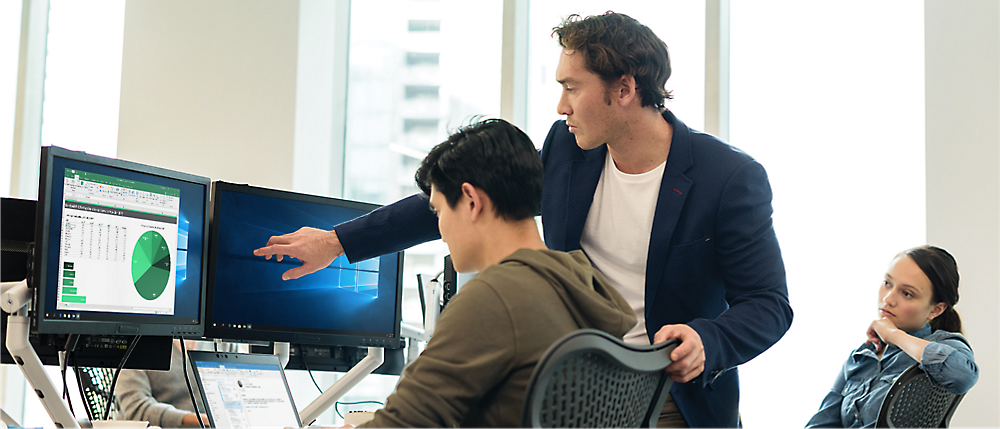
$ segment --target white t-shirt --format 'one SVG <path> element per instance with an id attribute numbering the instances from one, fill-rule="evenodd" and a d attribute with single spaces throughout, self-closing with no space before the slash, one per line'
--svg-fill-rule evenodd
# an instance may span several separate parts
<path id="1" fill-rule="evenodd" d="M 625 343 L 637 345 L 649 345 L 644 318 L 644 292 L 648 250 L 656 204 L 666 162 L 647 172 L 639 174 L 627 174 L 618 170 L 609 152 L 590 208 L 581 239 L 581 246 L 594 264 L 610 281 L 633 308 L 638 319 L 637 325 L 624 336 Z"/>

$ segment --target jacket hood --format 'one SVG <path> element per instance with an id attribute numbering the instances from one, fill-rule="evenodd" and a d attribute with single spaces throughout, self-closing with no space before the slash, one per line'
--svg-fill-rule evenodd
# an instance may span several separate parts
<path id="1" fill-rule="evenodd" d="M 580 250 L 569 252 L 542 250 L 520 249 L 503 259 L 499 264 L 518 263 L 527 265 L 543 277 L 549 280 L 549 284 L 565 304 L 574 320 L 580 327 L 598 329 L 620 338 L 637 324 L 637 319 L 631 306 L 597 269 L 593 267 L 588 257 Z"/>

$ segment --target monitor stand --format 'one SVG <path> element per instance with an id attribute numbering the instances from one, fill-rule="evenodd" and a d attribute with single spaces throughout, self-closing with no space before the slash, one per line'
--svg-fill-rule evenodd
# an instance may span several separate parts
<path id="1" fill-rule="evenodd" d="M 299 413 L 301 422 L 307 426 L 313 422 L 325 411 L 351 389 L 380 366 L 384 361 L 384 348 L 369 347 L 367 356 L 351 369 L 340 379 L 324 392 L 308 406 Z M 422 289 L 422 296 L 426 295 L 431 305 L 425 305 L 424 329 L 420 329 L 401 323 L 401 337 L 411 338 L 409 350 L 410 355 L 407 359 L 406 365 L 416 359 L 417 352 L 416 343 L 411 340 L 429 341 L 432 335 L 440 314 L 440 305 L 437 301 L 443 292 L 442 287 L 435 279 L 427 284 L 426 292 Z M 287 342 L 281 346 L 276 342 L 273 349 L 282 361 L 283 366 L 288 362 Z M 450 258 L 445 265 L 450 264 Z"/>
<path id="2" fill-rule="evenodd" d="M 368 347 L 368 355 L 364 358 L 341 378 L 298 414 L 302 424 L 308 426 L 313 422 L 324 412 L 368 375 L 370 374 L 382 364 L 384 359 L 384 348 Z"/>
<path id="3" fill-rule="evenodd" d="M 60 428 L 80 428 L 79 424 L 73 417 L 69 409 L 44 371 L 42 363 L 29 341 L 30 322 L 27 316 L 27 307 L 31 300 L 32 293 L 25 280 L 18 282 L 3 282 L 2 287 L 2 300 L 0 300 L 3 310 L 9 313 L 6 337 L 6 346 L 10 354 L 41 401 L 43 406 L 55 425 Z"/>

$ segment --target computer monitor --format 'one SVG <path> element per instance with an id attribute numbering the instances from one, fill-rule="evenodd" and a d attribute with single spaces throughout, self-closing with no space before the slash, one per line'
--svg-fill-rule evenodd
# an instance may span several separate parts
<path id="1" fill-rule="evenodd" d="M 216 181 L 213 186 L 207 310 L 206 315 L 206 337 L 235 341 L 256 342 L 278 341 L 299 344 L 356 346 L 399 348 L 401 297 L 402 251 L 354 263 L 341 256 L 326 268 L 295 280 L 282 281 L 282 273 L 301 264 L 297 259 L 285 258 L 281 261 L 255 256 L 252 251 L 267 244 L 270 237 L 293 232 L 305 226 L 328 230 L 340 223 L 365 214 L 379 207 L 379 205 Z"/>
<path id="2" fill-rule="evenodd" d="M 34 266 L 29 284 L 36 290 L 33 306 L 32 328 L 39 333 L 117 335 L 201 336 L 204 331 L 205 266 L 207 255 L 208 198 L 211 183 L 208 178 L 132 162 L 102 157 L 55 147 L 42 147 L 36 221 Z"/>
<path id="3" fill-rule="evenodd" d="M 27 276 L 30 251 L 34 244 L 36 201 L 10 198 L 0 198 L 0 267 L 0 276 L 4 282 L 24 280 Z M 135 336 L 96 335 L 92 336 L 84 335 L 77 338 L 75 350 L 70 355 L 69 364 L 85 367 L 117 367 L 124 357 L 127 348 Z M 125 364 L 125 368 L 136 369 L 167 370 L 170 364 L 171 337 L 142 337 L 136 345 L 129 359 Z M 59 365 L 59 352 L 65 350 L 69 334 L 45 334 L 29 333 L 29 341 L 43 365 Z M 0 346 L 0 364 L 12 364 L 16 362 L 4 346 Z M 0 332 L 6 334 L 8 313 L 0 311 Z"/>

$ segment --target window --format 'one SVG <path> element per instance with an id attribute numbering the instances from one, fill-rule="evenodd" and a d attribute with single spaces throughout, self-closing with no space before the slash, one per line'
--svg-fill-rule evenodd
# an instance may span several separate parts
<path id="1" fill-rule="evenodd" d="M 118 112 L 122 58 L 125 1 L 85 2 L 50 0 L 49 6 L 41 137 L 43 145 L 55 145 L 99 155 L 115 157 L 117 148 Z M 5 97 L 7 88 L 16 89 L 21 1 L 11 1 L 0 7 L 0 55 L 14 57 L 12 80 L 8 81 L 6 61 L 0 62 L 0 99 L 13 101 L 15 96 Z M 22 409 L 8 408 L 7 401 L 16 384 L 28 387 L 20 371 L 4 369 L 4 376 L 12 379 L 3 383 L 4 408 L 24 426 L 46 426 L 52 423 L 36 395 L 21 395 L 24 401 L 16 404 Z M 0 159 L 0 168 L 6 175 L 0 182 L 5 196 L 10 189 L 10 169 L 2 167 L 10 164 L 12 131 L 6 134 L 0 147 L 4 154 Z M 45 367 L 50 379 L 59 380 L 58 367 Z M 70 388 L 74 403 L 82 404 L 78 391 Z M 5 119 L 7 124 L 13 124 L 13 102 Z M 14 38 L 13 47 L 7 45 L 9 36 Z M 72 372 L 68 372 L 69 383 L 74 383 Z M 37 170 L 38 164 L 23 167 Z"/>
<path id="2" fill-rule="evenodd" d="M 462 125 L 475 115 L 498 116 L 499 110 L 501 34 L 501 0 L 472 4 L 459 1 L 430 2 L 415 0 L 397 0 L 389 2 L 352 2 L 345 158 L 345 197 L 381 203 L 389 203 L 417 192 L 412 176 L 419 162 L 431 147 L 445 139 L 450 131 Z M 441 31 L 411 35 L 418 28 L 434 28 Z"/>
<path id="3" fill-rule="evenodd" d="M 408 134 L 423 133 L 435 133 L 438 129 L 439 119 L 404 119 L 403 132 Z"/>
<path id="4" fill-rule="evenodd" d="M 347 90 L 344 183 L 344 198 L 387 204 L 418 192 L 413 176 L 421 160 L 433 146 L 445 140 L 450 132 L 477 115 L 496 117 L 500 111 L 500 80 L 502 41 L 502 0 L 469 2 L 458 0 L 427 1 L 415 0 L 393 0 L 377 2 L 352 1 Z M 416 288 L 416 273 L 422 274 L 425 282 L 442 268 L 448 247 L 439 240 L 407 249 L 404 263 L 403 322 L 421 327 L 420 301 Z M 394 388 L 396 377 L 369 377 L 355 388 L 344 401 L 386 397 Z"/>
<path id="5" fill-rule="evenodd" d="M 407 85 L 405 88 L 405 98 L 409 100 L 414 99 L 438 99 L 439 95 L 440 86 L 420 85 Z"/>
<path id="6" fill-rule="evenodd" d="M 421 66 L 425 65 L 432 66 L 438 66 L 440 62 L 440 53 L 406 52 L 406 66 Z"/>
<path id="7" fill-rule="evenodd" d="M 117 153 L 118 121 L 124 28 L 125 1 L 83 2 L 52 0 L 50 4 L 43 111 L 42 145 L 54 145 L 108 157 L 115 157 Z"/>
<path id="8" fill-rule="evenodd" d="M 408 31 L 413 32 L 441 32 L 441 20 L 410 20 L 408 23 Z"/>
<path id="9" fill-rule="evenodd" d="M 17 1 L 0 2 L 0 171 L 8 172 L 0 175 L 0 196 L 5 197 L 10 196 L 11 178 L 12 139 L 14 131 L 16 94 L 17 90 L 19 49 L 21 21 L 21 2 Z"/>

